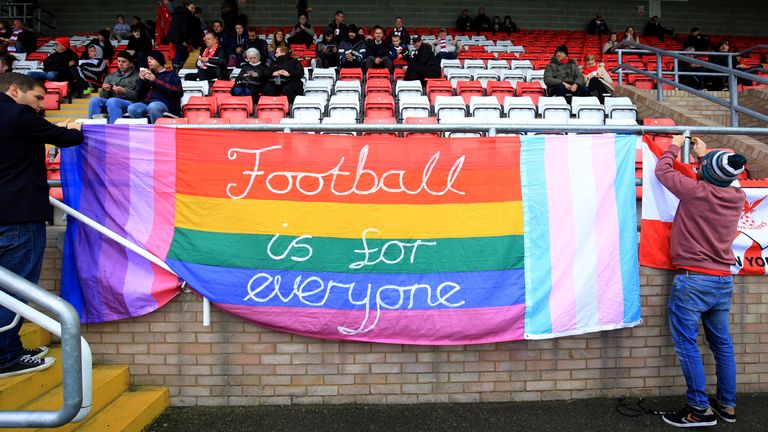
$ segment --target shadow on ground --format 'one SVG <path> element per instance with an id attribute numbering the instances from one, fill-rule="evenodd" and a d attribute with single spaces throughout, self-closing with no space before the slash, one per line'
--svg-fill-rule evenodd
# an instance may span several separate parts
<path id="1" fill-rule="evenodd" d="M 387 405 L 330 405 L 231 407 L 172 407 L 162 414 L 146 431 L 153 432 L 191 431 L 195 432 L 236 431 L 327 431 L 340 432 L 387 431 L 534 431 L 543 429 L 555 432 L 575 431 L 580 432 L 604 431 L 609 432 L 646 432 L 679 430 L 665 424 L 659 416 L 648 414 L 630 418 L 617 412 L 618 399 L 586 399 L 572 401 L 457 404 Z M 717 426 L 705 429 L 733 432 L 753 432 L 768 431 L 768 417 L 763 416 L 768 405 L 768 393 L 755 394 L 740 394 L 738 400 L 737 423 L 731 424 L 720 421 Z M 650 409 L 669 410 L 681 408 L 685 402 L 682 397 L 657 397 L 643 400 L 642 406 Z M 637 407 L 637 399 L 627 400 L 629 407 Z"/>

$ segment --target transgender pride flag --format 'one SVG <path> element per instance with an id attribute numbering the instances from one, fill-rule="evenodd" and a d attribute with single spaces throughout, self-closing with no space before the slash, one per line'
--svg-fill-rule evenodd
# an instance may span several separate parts
<path id="1" fill-rule="evenodd" d="M 220 309 L 269 328 L 320 338 L 409 344 L 452 345 L 552 337 L 633 326 L 640 321 L 634 186 L 634 136 L 544 136 L 467 139 L 363 137 L 177 129 L 146 126 L 87 126 L 85 145 L 66 151 L 63 163 L 66 202 L 160 257 L 196 291 Z M 68 230 L 63 294 L 77 305 L 88 322 L 118 319 L 150 312 L 168 301 L 176 292 L 176 279 L 75 223 Z"/>

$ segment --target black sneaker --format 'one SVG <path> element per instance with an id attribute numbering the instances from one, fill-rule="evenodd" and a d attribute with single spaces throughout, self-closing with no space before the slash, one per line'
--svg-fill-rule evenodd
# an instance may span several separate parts
<path id="1" fill-rule="evenodd" d="M 55 362 L 55 358 L 49 357 L 41 359 L 34 358 L 24 354 L 21 358 L 11 365 L 4 368 L 0 369 L 0 378 L 9 377 L 31 372 L 44 370 L 52 366 Z"/>
<path id="2" fill-rule="evenodd" d="M 730 423 L 736 423 L 735 409 L 733 414 L 731 414 L 726 411 L 726 407 L 722 405 L 714 399 L 710 399 L 710 405 L 715 413 L 719 417 L 724 421 Z"/>
<path id="3" fill-rule="evenodd" d="M 668 414 L 664 414 L 662 417 L 666 423 L 676 427 L 685 428 L 715 426 L 717 423 L 717 418 L 711 409 L 703 411 L 692 408 L 690 405 L 686 405 L 686 407 L 674 413 Z"/>
<path id="4" fill-rule="evenodd" d="M 23 356 L 26 355 L 36 359 L 44 358 L 47 354 L 49 352 L 49 348 L 46 346 L 38 346 L 40 347 L 29 349 L 24 349 L 23 352 Z"/>

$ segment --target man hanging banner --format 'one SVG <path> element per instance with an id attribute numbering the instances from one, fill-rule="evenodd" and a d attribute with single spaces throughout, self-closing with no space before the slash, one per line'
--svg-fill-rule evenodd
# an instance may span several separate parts
<path id="1" fill-rule="evenodd" d="M 86 144 L 62 156 L 66 200 L 162 258 L 190 287 L 225 311 L 273 329 L 322 338 L 412 344 L 463 344 L 552 337 L 633 326 L 640 322 L 634 177 L 634 136 L 541 136 L 489 139 L 411 139 L 175 129 L 157 126 L 86 126 Z M 64 278 L 67 296 L 78 296 L 84 320 L 93 322 L 139 315 L 168 302 L 175 291 L 175 280 L 164 279 L 147 263 L 140 269 L 130 252 L 104 254 L 104 241 L 76 223 L 65 254 L 65 268 L 73 268 L 80 278 Z"/>
<path id="2" fill-rule="evenodd" d="M 665 151 L 648 136 L 643 136 L 643 193 L 640 250 L 640 264 L 645 266 L 664 269 L 674 269 L 669 252 L 669 239 L 672 223 L 679 200 L 660 183 L 654 174 L 657 161 Z M 766 250 L 768 244 L 768 180 L 737 180 L 735 183 L 747 194 L 743 212 L 738 225 L 738 230 L 734 234 L 733 248 L 735 260 L 731 268 L 732 274 L 751 275 L 763 275 L 768 272 Z M 687 165 L 676 161 L 674 167 L 691 178 L 697 178 L 692 165 Z"/>

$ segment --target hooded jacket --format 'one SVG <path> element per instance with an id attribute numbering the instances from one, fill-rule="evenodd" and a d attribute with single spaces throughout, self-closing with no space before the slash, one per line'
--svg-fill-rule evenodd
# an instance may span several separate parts
<path id="1" fill-rule="evenodd" d="M 556 86 L 562 83 L 576 84 L 582 87 L 587 86 L 583 75 L 579 69 L 577 64 L 570 58 L 566 63 L 562 63 L 555 57 L 553 57 L 551 62 L 546 68 L 544 74 L 544 81 L 547 87 L 551 87 Z"/>
<path id="2" fill-rule="evenodd" d="M 78 67 L 78 73 L 83 80 L 94 83 L 101 83 L 102 80 L 107 69 L 107 64 L 103 58 L 103 53 L 101 49 L 98 45 L 91 45 L 96 51 L 96 55 L 92 58 L 84 60 L 80 60 L 80 63 Z"/>
<path id="3" fill-rule="evenodd" d="M 355 62 L 362 62 L 367 56 L 367 48 L 365 38 L 360 35 L 356 35 L 354 39 L 350 39 L 348 38 L 341 42 L 338 47 L 339 58 L 340 62 L 344 63 L 347 52 L 351 52 Z"/>

